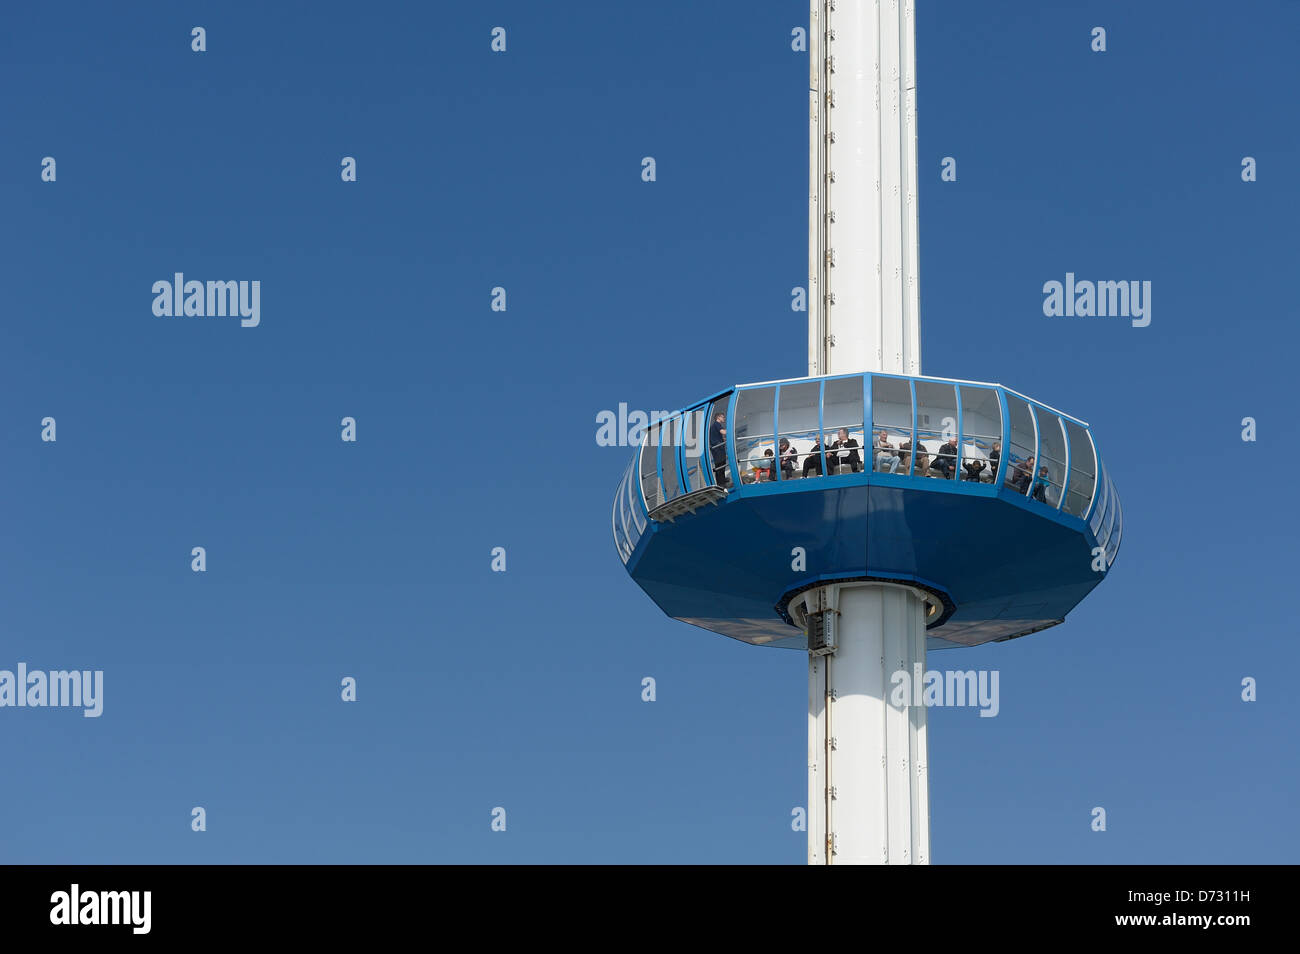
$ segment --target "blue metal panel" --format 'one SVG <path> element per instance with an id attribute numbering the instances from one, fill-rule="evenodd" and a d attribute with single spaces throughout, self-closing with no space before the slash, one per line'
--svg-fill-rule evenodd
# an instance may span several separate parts
<path id="1" fill-rule="evenodd" d="M 1090 571 L 1087 544 L 1078 518 L 1044 519 L 1051 512 L 1019 497 L 1014 506 L 990 494 L 985 486 L 919 479 L 906 488 L 867 479 L 864 472 L 816 490 L 784 490 L 779 483 L 751 488 L 751 493 L 659 527 L 651 547 L 630 565 L 635 579 L 669 615 L 745 640 L 767 643 L 800 635 L 775 615 L 775 605 L 782 595 L 818 579 L 870 576 L 922 581 L 950 595 L 957 608 L 951 619 L 931 632 L 939 639 L 953 625 L 952 641 L 974 643 L 1008 636 L 1057 621 L 1100 580 Z M 807 571 L 791 571 L 790 552 L 795 545 L 805 548 Z M 975 558 L 963 539 L 987 556 Z"/>

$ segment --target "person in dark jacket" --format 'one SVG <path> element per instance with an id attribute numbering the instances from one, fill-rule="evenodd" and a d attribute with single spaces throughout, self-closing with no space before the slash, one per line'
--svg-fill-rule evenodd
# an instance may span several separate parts
<path id="1" fill-rule="evenodd" d="M 823 475 L 821 454 L 822 448 L 820 437 L 805 460 L 802 468 L 803 476 L 806 478 L 812 475 L 820 476 Z"/>
<path id="2" fill-rule="evenodd" d="M 938 450 L 935 460 L 931 465 L 932 469 L 938 470 L 945 479 L 952 479 L 955 470 L 958 450 L 957 445 L 957 438 L 954 436 L 949 438 Z"/>
<path id="3" fill-rule="evenodd" d="M 1048 469 L 1045 464 L 1039 468 L 1038 475 L 1033 482 L 1033 488 L 1031 494 L 1032 498 L 1041 502 L 1047 503 L 1046 495 L 1046 491 L 1049 484 Z"/>
<path id="4" fill-rule="evenodd" d="M 786 480 L 793 479 L 796 467 L 797 453 L 791 446 L 790 441 L 786 438 L 781 438 L 779 442 L 779 453 L 781 472 L 781 479 Z"/>
<path id="5" fill-rule="evenodd" d="M 1034 457 L 1030 456 L 1024 461 L 1016 465 L 1014 471 L 1009 480 L 1013 487 L 1022 494 L 1028 494 L 1030 485 L 1034 471 Z"/>
<path id="6" fill-rule="evenodd" d="M 714 419 L 709 428 L 709 447 L 712 460 L 715 483 L 718 487 L 727 488 L 726 477 L 727 458 L 726 447 L 725 411 L 720 410 L 715 413 Z"/>
<path id="7" fill-rule="evenodd" d="M 846 465 L 850 466 L 853 472 L 860 472 L 862 468 L 862 461 L 858 450 L 859 446 L 857 441 L 849 437 L 847 428 L 840 428 L 838 432 L 838 438 L 830 447 L 830 451 L 834 452 L 835 463 L 841 466 Z M 828 454 L 828 458 L 832 455 Z"/>

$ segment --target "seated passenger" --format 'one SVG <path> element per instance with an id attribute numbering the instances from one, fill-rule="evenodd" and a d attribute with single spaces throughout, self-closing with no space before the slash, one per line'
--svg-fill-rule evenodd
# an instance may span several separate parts
<path id="1" fill-rule="evenodd" d="M 1049 484 L 1048 469 L 1046 465 L 1039 467 L 1038 476 L 1034 478 L 1033 483 L 1032 498 L 1048 504 L 1046 496 L 1046 491 Z"/>
<path id="2" fill-rule="evenodd" d="M 987 462 L 978 458 L 970 458 L 965 460 L 963 465 L 965 473 L 961 476 L 963 480 L 976 482 L 980 481 L 986 466 Z"/>
<path id="3" fill-rule="evenodd" d="M 764 458 L 756 465 L 757 479 L 761 481 L 776 481 L 776 476 L 775 470 L 776 464 L 773 449 L 769 448 L 764 451 Z"/>
<path id="4" fill-rule="evenodd" d="M 888 432 L 882 428 L 878 433 L 874 446 L 876 453 L 876 468 L 882 472 L 896 473 L 901 463 L 901 456 L 895 452 L 893 445 L 888 441 Z"/>
<path id="5" fill-rule="evenodd" d="M 924 476 L 929 468 L 930 458 L 923 442 L 915 453 L 915 468 L 913 472 L 914 476 Z M 913 453 L 913 445 L 909 439 L 900 446 L 900 470 L 907 472 Z"/>
<path id="6" fill-rule="evenodd" d="M 996 476 L 999 465 L 1000 453 L 1001 446 L 1000 442 L 994 441 L 988 459 L 985 463 L 985 466 L 980 476 L 981 481 L 986 482 L 993 482 Z"/>
<path id="7" fill-rule="evenodd" d="M 791 446 L 790 441 L 786 438 L 781 438 L 779 442 L 780 456 L 781 478 L 787 480 L 794 478 L 798 453 Z"/>
<path id="8" fill-rule="evenodd" d="M 849 466 L 852 472 L 860 472 L 863 466 L 861 458 L 857 449 L 859 445 L 857 441 L 849 437 L 847 428 L 840 428 L 838 432 L 838 439 L 830 446 L 830 450 L 835 452 L 834 457 L 839 466 Z"/>
<path id="9" fill-rule="evenodd" d="M 803 463 L 802 469 L 803 477 L 807 478 L 811 474 L 819 476 L 823 475 L 821 454 L 822 448 L 820 437 Z"/>
<path id="10" fill-rule="evenodd" d="M 931 468 L 937 471 L 946 479 L 952 479 L 956 468 L 956 460 L 958 452 L 957 445 L 957 438 L 953 436 L 940 446 L 935 461 L 931 464 Z"/>

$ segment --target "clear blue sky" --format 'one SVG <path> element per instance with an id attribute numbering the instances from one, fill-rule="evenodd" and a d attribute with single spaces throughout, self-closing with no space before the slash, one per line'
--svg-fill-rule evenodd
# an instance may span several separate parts
<path id="1" fill-rule="evenodd" d="M 595 444 L 599 410 L 676 408 L 733 384 L 804 374 L 807 330 L 789 291 L 806 282 L 807 56 L 789 48 L 806 3 L 26 4 L 11 8 L 0 44 L 0 419 L 0 667 L 104 669 L 104 713 L 0 708 L 0 860 L 11 862 L 803 862 L 806 836 L 790 829 L 791 808 L 806 804 L 806 660 L 800 653 L 752 648 L 665 618 L 626 575 L 611 542 L 609 504 L 631 451 Z M 1296 515 L 1295 366 L 1299 4 L 921 2 L 918 10 L 922 341 L 926 373 L 1001 382 L 1091 422 L 1125 505 L 1125 540 L 1111 576 L 1059 628 L 1005 645 L 931 655 L 931 667 L 1000 670 L 1001 714 L 934 709 L 929 716 L 935 862 L 1276 862 L 1297 860 Z M 179 271 L 189 278 L 260 280 L 262 323 L 153 317 L 151 285 Z M 1043 284 L 1070 271 L 1084 279 L 1152 281 L 1152 323 L 1043 317 Z M 1242 417 L 1258 418 L 1258 443 L 1240 441 Z M 208 572 L 190 572 L 191 547 L 207 548 Z M 358 182 L 340 181 L 341 157 L 357 158 Z M 958 181 L 940 182 L 941 157 L 957 158 Z M 1259 679 L 1259 702 L 1239 700 L 1245 676 Z M 507 53 L 490 52 L 492 27 L 507 28 Z M 357 419 L 357 443 L 340 441 L 341 417 Z M 339 681 L 358 679 L 358 702 L 341 702 Z M 1257 158 L 1258 182 L 1241 181 L 1241 157 Z M 507 548 L 507 573 L 489 571 L 494 546 Z M 39 181 L 42 157 L 57 159 L 57 182 Z M 207 28 L 207 53 L 189 49 L 194 25 Z M 207 832 L 190 831 L 191 807 L 207 809 Z M 492 287 L 506 287 L 508 311 L 489 310 Z M 39 440 L 43 417 L 57 418 L 57 443 Z M 1108 29 L 1106 54 L 1088 48 L 1096 25 Z M 658 182 L 641 181 L 641 157 L 656 158 Z M 1108 831 L 1090 831 L 1092 807 L 1107 809 Z M 640 701 L 642 677 L 657 679 L 657 702 Z M 507 831 L 489 830 L 495 806 L 507 809 Z"/>

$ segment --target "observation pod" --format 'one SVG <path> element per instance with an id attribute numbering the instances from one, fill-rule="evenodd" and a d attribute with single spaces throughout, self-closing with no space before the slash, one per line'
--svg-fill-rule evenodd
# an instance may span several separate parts
<path id="1" fill-rule="evenodd" d="M 819 652 L 821 610 L 803 598 L 833 583 L 884 583 L 907 587 L 924 601 L 925 649 L 945 649 L 1011 639 L 1054 626 L 1100 582 L 1115 560 L 1123 530 L 1122 509 L 1088 424 L 1000 385 L 929 377 L 860 373 L 736 386 L 649 425 L 619 487 L 613 508 L 613 534 L 619 556 L 633 578 L 668 616 L 753 644 Z"/>

